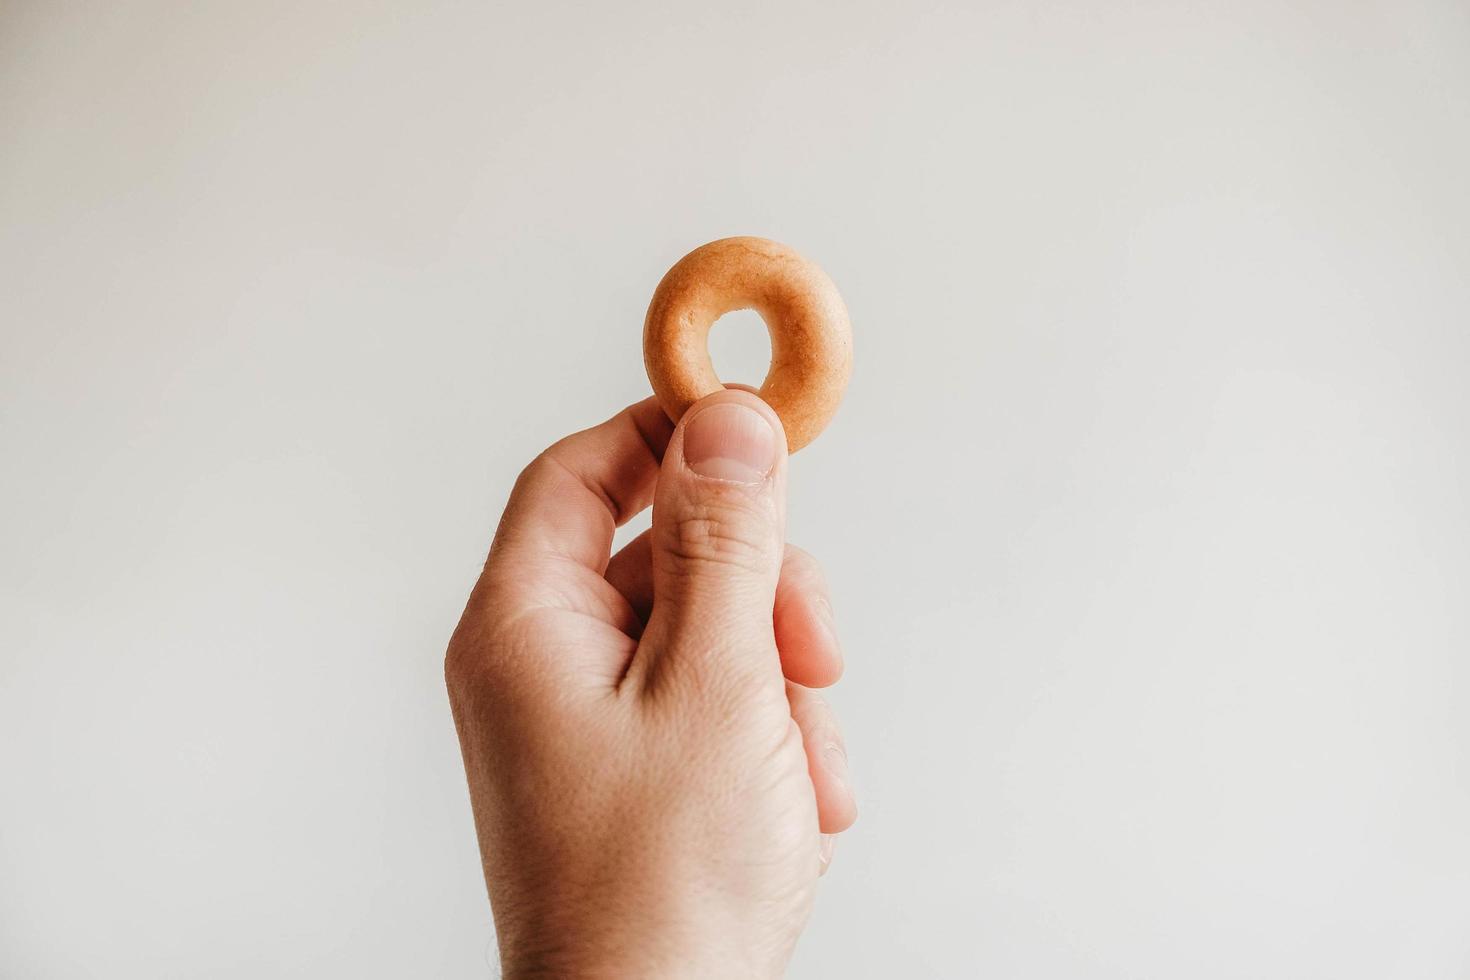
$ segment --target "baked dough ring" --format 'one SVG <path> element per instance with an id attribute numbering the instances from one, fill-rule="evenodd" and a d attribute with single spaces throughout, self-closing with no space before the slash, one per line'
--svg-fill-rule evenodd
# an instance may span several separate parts
<path id="1" fill-rule="evenodd" d="M 671 268 L 655 290 L 645 319 L 644 362 L 654 391 L 667 415 L 676 422 L 695 401 L 724 388 L 710 360 L 707 343 L 710 328 L 719 317 L 736 310 L 752 308 L 764 319 L 771 338 L 771 366 L 757 393 L 779 414 L 791 453 L 815 438 L 834 415 L 851 372 L 852 346 L 848 312 L 834 284 L 820 268 L 783 244 L 756 237 L 734 237 L 711 242 L 692 251 Z"/>

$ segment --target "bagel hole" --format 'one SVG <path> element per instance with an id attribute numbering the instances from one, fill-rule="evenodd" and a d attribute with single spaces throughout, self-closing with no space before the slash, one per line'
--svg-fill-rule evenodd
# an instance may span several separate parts
<path id="1" fill-rule="evenodd" d="M 717 375 L 723 383 L 739 383 L 759 388 L 768 374 L 772 357 L 769 331 L 763 319 L 752 309 L 734 311 L 719 318 L 711 327 L 708 343 L 709 353 Z"/>

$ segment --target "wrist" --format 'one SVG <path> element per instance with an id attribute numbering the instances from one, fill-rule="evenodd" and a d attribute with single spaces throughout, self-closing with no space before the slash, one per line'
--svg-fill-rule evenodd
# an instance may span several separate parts
<path id="1" fill-rule="evenodd" d="M 565 905 L 552 913 L 501 925 L 497 917 L 503 980 L 621 980 L 634 977 L 644 980 L 677 980 L 732 978 L 754 980 L 782 977 L 789 949 L 771 955 L 756 943 L 744 944 L 738 939 L 744 932 L 736 923 L 714 924 L 707 916 L 689 915 L 675 916 L 660 915 L 645 903 L 633 901 L 603 902 L 592 915 L 569 914 Z"/>
<path id="2" fill-rule="evenodd" d="M 747 959 L 705 949 L 675 949 L 661 939 L 655 943 L 626 941 L 610 944 L 585 943 L 572 940 L 517 950 L 502 950 L 502 980 L 622 980 L 635 977 L 644 980 L 688 980 L 692 978 L 740 978 L 744 980 L 781 977 L 783 971 Z"/>

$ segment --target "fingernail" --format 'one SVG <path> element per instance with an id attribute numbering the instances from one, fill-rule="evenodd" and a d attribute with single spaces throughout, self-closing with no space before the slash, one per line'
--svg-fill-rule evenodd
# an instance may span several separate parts
<path id="1" fill-rule="evenodd" d="M 836 835 L 824 834 L 820 838 L 819 861 L 819 877 L 825 874 L 830 867 L 835 847 Z"/>
<path id="2" fill-rule="evenodd" d="M 814 604 L 820 623 L 827 632 L 835 647 L 839 648 L 840 657 L 840 648 L 836 629 L 835 614 L 829 599 L 819 594 L 814 600 Z"/>
<path id="3" fill-rule="evenodd" d="M 739 403 L 723 402 L 701 408 L 684 426 L 683 457 L 693 473 L 706 478 L 745 484 L 759 484 L 765 481 L 776 463 L 777 455 L 776 435 L 771 425 L 756 411 Z"/>
<path id="4" fill-rule="evenodd" d="M 847 756 L 844 748 L 836 743 L 830 743 L 825 746 L 823 753 L 824 765 L 832 775 L 840 780 L 844 787 L 851 793 Z"/>

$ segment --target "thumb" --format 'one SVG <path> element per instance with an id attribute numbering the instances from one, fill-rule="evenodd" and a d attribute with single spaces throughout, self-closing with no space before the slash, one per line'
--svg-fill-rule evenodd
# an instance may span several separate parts
<path id="1" fill-rule="evenodd" d="M 668 673 L 691 673 L 700 687 L 715 675 L 750 679 L 767 673 L 775 691 L 782 688 L 781 670 L 773 633 L 773 606 L 784 553 L 786 440 L 778 415 L 755 394 L 733 389 L 714 393 L 694 404 L 683 416 L 664 456 L 655 494 L 651 537 L 654 601 L 641 646 L 649 683 Z"/>

